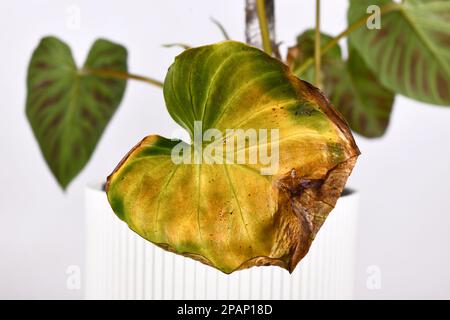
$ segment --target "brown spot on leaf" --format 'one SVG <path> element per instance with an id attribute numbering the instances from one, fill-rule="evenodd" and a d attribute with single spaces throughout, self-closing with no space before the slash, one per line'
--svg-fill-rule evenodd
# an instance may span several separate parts
<path id="1" fill-rule="evenodd" d="M 76 158 L 76 159 L 80 158 L 81 154 L 81 147 L 79 143 L 75 143 L 74 145 L 73 143 L 71 150 L 72 148 L 72 157 Z"/>
<path id="2" fill-rule="evenodd" d="M 63 112 L 59 112 L 61 113 L 56 114 L 46 128 L 44 132 L 44 134 L 50 133 L 54 130 L 55 130 L 57 126 L 61 123 L 61 120 L 63 116 Z"/>
<path id="3" fill-rule="evenodd" d="M 49 107 L 57 103 L 61 100 L 63 94 L 59 93 L 58 94 L 48 97 L 42 101 L 43 102 L 39 104 L 36 109 L 36 117 Z"/>
<path id="4" fill-rule="evenodd" d="M 398 85 L 403 88 L 404 86 L 404 71 L 405 51 L 405 47 L 402 43 L 399 48 L 400 51 L 397 63 L 397 73 Z"/>
<path id="5" fill-rule="evenodd" d="M 426 62 L 424 62 L 422 66 L 423 71 L 423 75 L 422 80 L 423 90 L 426 95 L 429 95 L 430 91 L 428 81 L 428 79 L 426 75 L 428 74 L 428 67 Z"/>
<path id="6" fill-rule="evenodd" d="M 411 57 L 410 64 L 410 71 L 411 69 L 410 75 L 410 79 L 411 87 L 413 90 L 417 90 L 417 67 L 420 57 L 420 52 L 416 49 L 414 49 L 414 50 Z"/>
<path id="7" fill-rule="evenodd" d="M 437 86 L 439 94 L 440 97 L 445 101 L 449 101 L 450 99 L 449 88 L 449 84 L 444 77 L 441 71 L 438 71 L 437 76 Z"/>
<path id="8" fill-rule="evenodd" d="M 90 124 L 90 126 L 95 127 L 93 128 L 97 127 L 98 121 L 95 116 L 91 113 L 87 107 L 82 107 L 81 110 L 81 114 L 82 118 Z"/>
<path id="9" fill-rule="evenodd" d="M 55 81 L 51 79 L 47 79 L 40 82 L 33 86 L 32 90 L 38 90 L 46 88 L 55 82 Z"/>
<path id="10" fill-rule="evenodd" d="M 54 66 L 49 64 L 45 61 L 37 61 L 34 65 L 35 68 L 43 70 L 47 69 L 54 68 Z"/>
<path id="11" fill-rule="evenodd" d="M 381 28 L 381 30 L 380 28 L 374 37 L 373 37 L 371 41 L 371 45 L 375 45 L 379 42 L 383 40 L 389 33 L 389 30 L 386 28 Z"/>
<path id="12" fill-rule="evenodd" d="M 436 40 L 440 46 L 447 48 L 450 47 L 450 37 L 447 32 L 437 31 L 436 30 L 432 32 L 433 36 Z"/>
<path id="13" fill-rule="evenodd" d="M 364 115 L 366 114 L 360 113 L 358 118 L 358 122 L 360 130 L 365 130 L 367 127 L 367 117 Z"/>
<path id="14" fill-rule="evenodd" d="M 96 100 L 101 103 L 108 104 L 106 105 L 111 105 L 112 103 L 111 99 L 107 96 L 101 92 L 97 89 L 94 89 L 92 92 L 93 95 L 95 99 Z"/>

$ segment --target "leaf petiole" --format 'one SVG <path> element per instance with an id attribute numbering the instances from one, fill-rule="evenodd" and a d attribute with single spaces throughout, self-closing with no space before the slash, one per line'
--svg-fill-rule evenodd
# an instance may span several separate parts
<path id="1" fill-rule="evenodd" d="M 80 70 L 80 74 L 85 75 L 93 75 L 106 78 L 127 79 L 131 79 L 148 83 L 149 84 L 162 88 L 163 87 L 163 83 L 161 81 L 157 80 L 147 77 L 118 71 L 113 70 L 101 69 L 88 69 L 84 68 Z"/>
<path id="2" fill-rule="evenodd" d="M 272 55 L 272 46 L 270 38 L 269 28 L 267 18 L 265 4 L 265 0 L 257 0 L 256 7 L 257 5 L 257 13 L 260 27 L 262 40 L 263 44 L 263 48 L 266 53 L 270 55 Z"/>

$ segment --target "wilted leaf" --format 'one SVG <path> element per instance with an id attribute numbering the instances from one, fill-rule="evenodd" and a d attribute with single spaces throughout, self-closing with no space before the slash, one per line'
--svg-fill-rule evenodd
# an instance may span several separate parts
<path id="1" fill-rule="evenodd" d="M 382 84 L 392 90 L 414 99 L 429 103 L 450 106 L 450 1 L 422 0 L 405 0 L 403 4 L 395 4 L 389 0 L 352 0 L 349 11 L 349 24 L 365 16 L 368 5 L 378 5 L 382 10 L 387 6 L 395 6 L 396 10 L 385 13 L 381 18 L 381 28 L 372 30 L 362 27 L 350 35 L 350 42 L 363 58 L 369 67 L 377 76 Z"/>
<path id="2" fill-rule="evenodd" d="M 212 128 L 224 133 L 223 137 L 212 138 L 216 146 L 225 147 L 237 134 L 226 133 L 226 129 L 262 130 L 267 129 L 279 129 L 279 139 L 258 140 L 262 145 L 246 143 L 242 149 L 249 153 L 254 148 L 274 150 L 279 143 L 279 165 L 271 175 L 262 175 L 260 170 L 265 167 L 260 161 L 252 164 L 231 162 L 194 164 L 192 160 L 197 155 L 205 154 L 210 143 L 187 145 L 158 136 L 148 136 L 132 149 L 108 178 L 107 191 L 109 201 L 116 214 L 141 236 L 163 248 L 195 259 L 215 267 L 226 273 L 256 265 L 277 265 L 292 271 L 298 262 L 307 252 L 312 240 L 338 198 L 359 153 L 349 129 L 323 96 L 312 86 L 296 78 L 284 64 L 257 49 L 238 42 L 227 41 L 221 43 L 187 50 L 177 57 L 167 74 L 164 86 L 164 94 L 168 110 L 174 120 L 186 129 L 196 142 L 195 121 L 200 121 L 204 135 Z M 176 146 L 183 146 L 194 155 L 189 163 L 174 164 L 171 154 Z M 209 160 L 214 156 L 210 153 L 203 161 Z M 237 147 L 231 155 L 236 157 Z M 223 159 L 214 154 L 215 159 Z"/>
<path id="3" fill-rule="evenodd" d="M 388 125 L 395 94 L 381 85 L 375 76 L 368 68 L 357 52 L 350 45 L 348 61 L 342 59 L 340 47 L 337 45 L 323 55 L 322 69 L 323 90 L 337 109 L 341 112 L 348 122 L 352 130 L 366 137 L 378 137 L 384 134 Z M 288 64 L 293 70 L 297 70 L 306 60 L 314 57 L 314 31 L 310 30 L 298 37 L 298 45 L 289 49 Z M 315 76 L 313 64 L 301 74 L 296 74 L 302 79 L 312 82 Z M 329 35 L 322 34 L 321 46 L 325 45 L 332 39 Z"/>
<path id="4" fill-rule="evenodd" d="M 88 161 L 106 126 L 119 105 L 125 90 L 126 81 L 93 75 L 91 71 L 102 70 L 127 71 L 127 53 L 124 47 L 102 39 L 96 41 L 93 45 L 82 69 L 78 69 L 74 61 L 70 48 L 63 42 L 53 37 L 47 37 L 42 39 L 32 56 L 28 69 L 26 113 L 45 160 L 61 187 L 65 188 L 74 177 L 81 171 Z"/>

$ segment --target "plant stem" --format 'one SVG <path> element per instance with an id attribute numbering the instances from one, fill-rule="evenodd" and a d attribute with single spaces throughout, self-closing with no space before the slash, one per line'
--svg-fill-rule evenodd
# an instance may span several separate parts
<path id="1" fill-rule="evenodd" d="M 321 78 L 321 43 L 320 22 L 320 0 L 316 0 L 316 16 L 315 37 L 315 54 L 314 52 L 315 60 L 315 83 L 316 87 L 320 88 L 322 87 Z"/>
<path id="2" fill-rule="evenodd" d="M 183 43 L 169 43 L 161 45 L 166 48 L 179 47 L 186 50 L 191 48 L 191 46 L 187 44 Z"/>
<path id="3" fill-rule="evenodd" d="M 263 0 L 257 0 L 257 11 L 262 40 L 263 44 L 263 48 L 266 53 L 270 55 L 272 55 L 272 46 L 270 38 L 269 28 L 267 18 L 265 5 L 265 1 Z"/>
<path id="4" fill-rule="evenodd" d="M 320 56 L 322 56 L 336 45 L 339 41 L 353 32 L 358 29 L 365 24 L 368 17 L 368 15 L 365 15 L 351 25 L 345 30 L 339 34 L 324 46 L 320 49 Z M 307 69 L 315 62 L 315 58 L 309 58 L 301 65 L 292 71 L 297 75 L 300 75 Z M 390 3 L 383 6 L 380 11 L 380 15 L 384 14 L 401 9 L 402 5 L 397 3 Z"/>
<path id="5" fill-rule="evenodd" d="M 101 69 L 82 69 L 82 73 L 84 74 L 95 75 L 101 77 L 107 78 L 126 79 L 131 79 L 141 81 L 161 88 L 163 87 L 163 83 L 157 80 L 148 77 L 117 71 L 113 70 Z"/>

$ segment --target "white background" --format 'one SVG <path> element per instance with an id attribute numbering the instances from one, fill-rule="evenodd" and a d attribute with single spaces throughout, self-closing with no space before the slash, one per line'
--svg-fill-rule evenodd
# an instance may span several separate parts
<path id="1" fill-rule="evenodd" d="M 0 140 L 0 298 L 80 298 L 83 291 L 66 289 L 66 270 L 69 265 L 83 266 L 83 189 L 87 182 L 106 177 L 125 153 L 145 135 L 155 133 L 168 136 L 176 127 L 166 112 L 161 90 L 142 83 L 130 82 L 121 107 L 105 132 L 89 164 L 64 193 L 59 188 L 46 166 L 25 117 L 24 109 L 26 68 L 32 51 L 42 36 L 51 34 L 60 37 L 72 46 L 77 63 L 81 64 L 92 42 L 100 36 L 122 43 L 128 48 L 130 71 L 163 79 L 167 69 L 179 49 L 162 49 L 161 44 L 173 42 L 185 42 L 195 46 L 222 40 L 221 32 L 208 20 L 211 16 L 221 21 L 233 39 L 244 40 L 244 22 L 243 0 L 97 1 L 15 1 L 0 2 L 1 89 Z M 450 109 L 422 104 L 399 96 L 396 101 L 390 127 L 384 138 L 372 141 L 356 136 L 362 153 L 350 181 L 351 186 L 361 191 L 362 200 L 360 214 L 357 277 L 357 298 L 450 298 L 450 165 Z M 285 45 L 292 45 L 296 35 L 306 28 L 313 26 L 314 0 L 277 0 L 277 36 Z M 347 0 L 323 0 L 323 29 L 332 35 L 342 31 L 346 25 Z M 381 289 L 372 291 L 366 286 L 367 268 L 374 265 L 381 269 Z M 67 28 L 70 5 L 77 5 L 81 10 L 80 29 Z"/>

